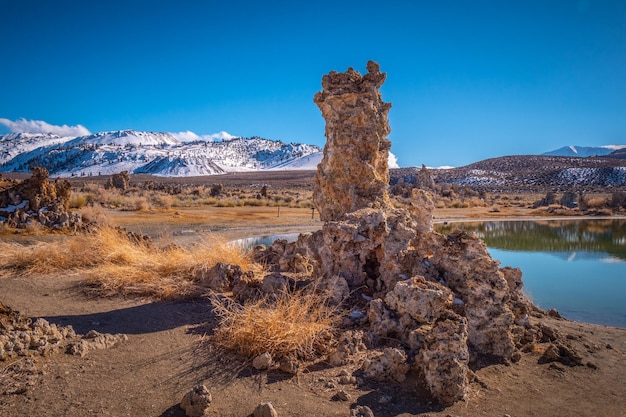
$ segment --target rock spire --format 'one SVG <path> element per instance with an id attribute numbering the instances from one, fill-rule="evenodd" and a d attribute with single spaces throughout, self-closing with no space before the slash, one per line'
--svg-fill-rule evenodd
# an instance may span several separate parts
<path id="1" fill-rule="evenodd" d="M 323 90 L 315 94 L 314 101 L 320 109 L 326 122 L 325 134 L 327 138 L 323 158 L 318 167 L 313 198 L 323 221 L 340 220 L 344 215 L 362 208 L 390 209 L 388 190 L 389 177 L 388 164 L 388 154 L 391 144 L 387 137 L 390 131 L 387 115 L 392 104 L 383 102 L 379 89 L 386 79 L 386 73 L 381 73 L 378 63 L 370 61 L 366 64 L 368 73 L 363 76 L 350 67 L 344 74 L 333 71 L 323 76 L 322 81 Z"/>

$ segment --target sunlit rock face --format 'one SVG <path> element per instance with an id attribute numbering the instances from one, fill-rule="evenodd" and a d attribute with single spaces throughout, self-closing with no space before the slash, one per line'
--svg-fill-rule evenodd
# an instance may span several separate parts
<path id="1" fill-rule="evenodd" d="M 414 190 L 411 208 L 393 208 L 388 195 L 388 112 L 391 104 L 383 102 L 379 89 L 386 77 L 377 64 L 369 61 L 365 77 L 350 68 L 344 73 L 331 72 L 322 78 L 323 90 L 314 97 L 325 119 L 327 141 L 315 181 L 314 200 L 324 223 L 320 231 L 300 237 L 295 243 L 278 242 L 255 256 L 272 261 L 272 270 L 313 281 L 316 291 L 326 291 L 329 303 L 343 305 L 354 319 L 352 325 L 363 330 L 363 338 L 370 349 L 370 358 L 364 362 L 364 374 L 376 380 L 404 381 L 404 375 L 411 370 L 420 375 L 433 397 L 443 404 L 449 404 L 464 398 L 468 390 L 471 360 L 485 357 L 507 362 L 519 357 L 518 349 L 534 340 L 536 333 L 527 317 L 537 309 L 521 293 L 522 280 L 519 270 L 499 267 L 499 262 L 491 258 L 483 241 L 460 230 L 445 236 L 432 230 L 433 203 L 427 191 Z M 305 273 L 296 266 L 303 263 L 310 267 Z"/>
<path id="2" fill-rule="evenodd" d="M 322 82 L 323 90 L 315 94 L 314 101 L 319 107 L 326 122 L 325 134 L 327 138 L 322 161 L 318 166 L 313 197 L 322 221 L 340 220 L 346 213 L 350 213 L 362 208 L 388 209 L 390 205 L 388 193 L 389 174 L 388 167 L 388 154 L 391 144 L 387 137 L 390 132 L 387 116 L 392 104 L 383 102 L 381 94 L 378 90 L 385 80 L 387 74 L 381 73 L 378 63 L 369 60 L 367 67 L 368 73 L 363 76 L 358 72 L 350 68 L 344 73 L 332 72 L 323 76 Z"/>

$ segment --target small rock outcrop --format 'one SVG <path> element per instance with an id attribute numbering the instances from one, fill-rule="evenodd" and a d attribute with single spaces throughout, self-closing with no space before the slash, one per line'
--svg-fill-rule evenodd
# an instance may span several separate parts
<path id="1" fill-rule="evenodd" d="M 179 406 L 184 410 L 187 417 L 202 417 L 206 415 L 213 398 L 206 386 L 202 385 L 196 385 L 184 396 Z"/>
<path id="2" fill-rule="evenodd" d="M 277 412 L 271 403 L 267 402 L 263 402 L 258 405 L 255 409 L 253 413 L 253 417 L 278 417 L 278 413 Z"/>
<path id="3" fill-rule="evenodd" d="M 410 199 L 412 206 L 406 209 L 394 209 L 389 199 L 389 174 L 387 162 L 389 148 L 387 115 L 391 105 L 383 102 L 378 89 L 386 79 L 378 65 L 370 61 L 365 76 L 350 68 L 344 73 L 331 72 L 322 78 L 323 89 L 314 99 L 326 121 L 327 141 L 315 181 L 314 200 L 324 224 L 319 232 L 300 236 L 296 242 L 275 242 L 269 249 L 255 251 L 255 258 L 264 260 L 275 274 L 307 276 L 317 291 L 327 291 L 329 303 L 345 306 L 348 312 L 345 323 L 362 329 L 349 335 L 362 337 L 362 342 L 339 343 L 337 353 L 330 356 L 332 363 L 346 363 L 353 346 L 367 345 L 369 349 L 362 370 L 366 376 L 376 380 L 389 380 L 402 383 L 409 371 L 414 371 L 436 400 L 443 404 L 451 404 L 466 397 L 471 373 L 469 364 L 484 357 L 509 363 L 519 359 L 519 348 L 534 340 L 537 332 L 530 323 L 529 315 L 537 310 L 522 294 L 521 272 L 517 269 L 499 267 L 499 262 L 491 258 L 483 241 L 461 230 L 444 235 L 434 232 L 432 225 L 433 202 L 426 190 L 412 189 Z M 307 264 L 309 269 L 295 267 Z"/>
<path id="4" fill-rule="evenodd" d="M 123 191 L 127 190 L 130 186 L 130 176 L 128 171 L 123 171 L 117 174 L 114 174 L 110 177 L 104 187 L 108 189 L 115 188 Z"/>
<path id="5" fill-rule="evenodd" d="M 111 348 L 128 339 L 126 335 L 122 334 L 113 335 L 100 333 L 93 330 L 82 336 L 76 334 L 72 326 L 58 326 L 42 318 L 38 318 L 34 321 L 30 318 L 23 315 L 0 302 L 0 362 L 7 361 L 20 357 L 27 357 L 46 356 L 51 354 L 64 352 L 83 357 L 91 350 Z"/>
<path id="6" fill-rule="evenodd" d="M 66 180 L 60 180 L 50 181 L 47 169 L 40 167 L 32 167 L 32 177 L 0 191 L 0 221 L 11 227 L 24 228 L 31 222 L 35 222 L 50 228 L 75 228 L 83 223 L 80 215 L 69 212 L 69 204 L 71 192 L 71 184 Z"/>

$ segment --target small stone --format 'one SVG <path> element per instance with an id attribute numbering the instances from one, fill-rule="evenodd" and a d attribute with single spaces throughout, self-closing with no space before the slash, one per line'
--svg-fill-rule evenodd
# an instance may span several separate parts
<path id="1" fill-rule="evenodd" d="M 346 375 L 344 375 L 339 377 L 339 383 L 344 385 L 347 384 L 351 384 L 356 382 L 356 378 L 352 376 Z"/>
<path id="2" fill-rule="evenodd" d="M 278 413 L 270 402 L 265 402 L 267 403 L 260 403 L 255 409 L 253 415 L 255 417 L 278 417 Z"/>
<path id="3" fill-rule="evenodd" d="M 352 398 L 351 397 L 345 390 L 341 390 L 337 392 L 336 396 L 339 400 L 344 401 L 348 401 Z"/>
<path id="4" fill-rule="evenodd" d="M 270 352 L 266 352 L 262 354 L 255 357 L 252 363 L 253 367 L 258 370 L 266 370 L 270 368 L 272 364 L 272 358 Z"/>
<path id="5" fill-rule="evenodd" d="M 203 417 L 212 401 L 211 395 L 208 389 L 203 385 L 196 385 L 182 399 L 180 406 L 185 412 L 187 417 Z"/>
<path id="6" fill-rule="evenodd" d="M 280 361 L 280 363 L 279 367 L 281 371 L 291 374 L 297 374 L 299 368 L 298 363 L 297 361 L 287 358 L 285 358 Z"/>
<path id="7" fill-rule="evenodd" d="M 350 416 L 353 417 L 375 417 L 373 412 L 369 407 L 361 405 L 357 405 L 356 407 L 351 410 L 351 412 Z"/>

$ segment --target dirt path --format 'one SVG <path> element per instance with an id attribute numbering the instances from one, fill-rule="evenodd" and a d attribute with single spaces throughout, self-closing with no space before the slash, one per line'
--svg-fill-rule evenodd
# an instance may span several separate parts
<path id="1" fill-rule="evenodd" d="M 16 277 L 0 279 L 0 293 L 6 304 L 32 317 L 44 317 L 53 323 L 73 326 L 80 334 L 92 329 L 109 333 L 126 333 L 130 340 L 114 348 L 91 352 L 84 358 L 63 354 L 35 358 L 30 372 L 28 365 L 11 378 L 23 380 L 25 389 L 23 393 L 0 395 L 0 416 L 184 416 L 178 404 L 186 391 L 199 382 L 205 383 L 213 395 L 212 416 L 248 416 L 260 401 L 271 401 L 281 416 L 348 416 L 351 404 L 369 405 L 377 416 L 510 416 L 624 416 L 626 412 L 626 330 L 552 320 L 548 324 L 559 328 L 583 356 L 586 365 L 572 368 L 558 364 L 537 364 L 539 353 L 525 354 L 519 364 L 489 366 L 477 371 L 480 382 L 472 384 L 472 393 L 467 400 L 445 409 L 433 404 L 416 389 L 359 380 L 359 384 L 340 385 L 338 377 L 340 370 L 356 371 L 358 364 L 337 368 L 321 365 L 295 376 L 279 373 L 254 371 L 229 355 L 213 350 L 206 336 L 215 324 L 209 304 L 203 300 L 176 303 L 122 298 L 89 298 L 81 291 L 81 277 L 74 275 Z M 339 401 L 333 398 L 341 388 L 351 396 L 350 401 Z M 8 370 L 0 368 L 1 381 L 7 382 Z"/>

